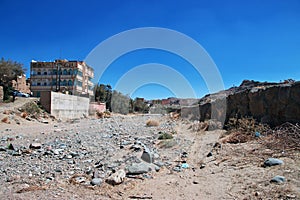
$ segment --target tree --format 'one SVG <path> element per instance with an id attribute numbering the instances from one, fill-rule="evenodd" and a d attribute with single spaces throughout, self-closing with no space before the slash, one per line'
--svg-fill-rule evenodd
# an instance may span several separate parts
<path id="1" fill-rule="evenodd" d="M 119 92 L 114 90 L 112 93 L 111 104 L 112 111 L 116 113 L 127 114 L 129 113 L 130 109 L 130 104 L 131 98 L 129 96 L 123 95 L 123 94 Z"/>
<path id="2" fill-rule="evenodd" d="M 143 113 L 147 113 L 149 110 L 149 108 L 147 104 L 145 103 L 143 98 L 135 98 L 135 100 L 133 102 L 133 110 L 136 112 Z"/>
<path id="3" fill-rule="evenodd" d="M 27 69 L 23 68 L 23 64 L 10 60 L 6 60 L 3 58 L 1 58 L 0 63 L 0 86 L 3 86 L 3 93 L 4 91 L 3 99 L 4 101 L 9 99 L 9 93 L 11 92 L 12 88 L 12 80 L 14 80 L 18 77 L 17 76 L 24 74 L 26 70 Z"/>
<path id="4" fill-rule="evenodd" d="M 99 84 L 96 86 L 95 87 L 94 91 L 95 97 L 95 101 L 98 102 L 106 103 L 106 108 L 110 110 L 111 112 L 111 103 L 112 91 L 112 87 L 108 84 L 109 85 Z"/>

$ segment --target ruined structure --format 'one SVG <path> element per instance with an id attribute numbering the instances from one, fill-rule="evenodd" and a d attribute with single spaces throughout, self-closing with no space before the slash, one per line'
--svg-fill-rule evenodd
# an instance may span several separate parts
<path id="1" fill-rule="evenodd" d="M 24 93 L 30 94 L 31 90 L 30 92 L 30 84 L 29 80 L 26 80 L 26 76 L 24 73 L 23 75 L 17 76 L 17 79 L 16 80 L 12 80 L 12 86 L 14 89 Z"/>

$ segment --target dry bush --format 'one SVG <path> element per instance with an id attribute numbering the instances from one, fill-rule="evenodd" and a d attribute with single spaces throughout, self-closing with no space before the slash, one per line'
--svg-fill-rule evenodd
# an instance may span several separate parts
<path id="1" fill-rule="evenodd" d="M 100 118 L 104 118 L 104 113 L 102 112 L 97 111 L 96 114 L 97 118 L 99 119 Z"/>
<path id="2" fill-rule="evenodd" d="M 110 118 L 111 117 L 111 113 L 109 111 L 105 111 L 104 114 L 104 118 Z"/>
<path id="3" fill-rule="evenodd" d="M 146 125 L 147 126 L 149 127 L 154 126 L 159 126 L 159 122 L 155 120 L 147 120 Z"/>
<path id="4" fill-rule="evenodd" d="M 266 132 L 267 136 L 262 142 L 267 148 L 275 150 L 279 152 L 285 152 L 294 150 L 299 151 L 300 151 L 300 126 L 299 124 L 295 124 L 295 125 L 288 122 L 274 128 L 273 130 L 268 130 L 270 131 Z"/>
<path id="5" fill-rule="evenodd" d="M 13 111 L 9 110 L 5 110 L 4 109 L 3 114 L 9 115 L 13 113 Z"/>
<path id="6" fill-rule="evenodd" d="M 158 143 L 158 147 L 161 148 L 171 148 L 177 145 L 177 141 L 173 139 L 168 139 L 170 140 L 162 140 Z"/>
<path id="7" fill-rule="evenodd" d="M 29 192 L 40 190 L 45 190 L 48 188 L 45 186 L 41 186 L 31 185 L 33 186 L 29 186 L 16 191 L 16 193 L 20 193 Z"/>
<path id="8" fill-rule="evenodd" d="M 176 120 L 180 118 L 180 113 L 172 112 L 171 111 L 169 115 L 172 120 Z"/>
<path id="9" fill-rule="evenodd" d="M 208 129 L 208 123 L 206 122 L 202 122 L 196 121 L 188 128 L 190 129 L 194 132 L 200 132 L 207 131 Z"/>
<path id="10" fill-rule="evenodd" d="M 20 116 L 23 118 L 25 118 L 29 115 L 25 112 L 22 112 Z"/>
<path id="11" fill-rule="evenodd" d="M 210 130 L 213 130 L 222 129 L 222 123 L 214 120 L 207 120 L 203 122 L 197 121 L 193 122 L 193 124 L 188 128 L 190 129 L 194 132 L 202 132 Z"/>
<path id="12" fill-rule="evenodd" d="M 111 117 L 111 113 L 109 111 L 101 112 L 97 111 L 96 114 L 97 118 L 110 118 Z"/>
<path id="13" fill-rule="evenodd" d="M 10 124 L 10 121 L 8 117 L 4 117 L 1 121 L 4 123 Z"/>
<path id="14" fill-rule="evenodd" d="M 251 118 L 240 118 L 242 119 L 231 118 L 227 124 L 226 127 L 229 131 L 225 135 L 221 136 L 223 137 L 221 141 L 224 143 L 244 143 L 253 140 L 255 137 L 255 133 L 258 132 L 262 135 L 266 133 L 266 132 L 270 130 L 269 126 L 265 124 L 257 123 L 255 119 Z"/>

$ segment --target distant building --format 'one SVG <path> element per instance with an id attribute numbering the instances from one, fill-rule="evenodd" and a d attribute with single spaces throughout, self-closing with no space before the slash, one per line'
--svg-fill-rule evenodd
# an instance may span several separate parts
<path id="1" fill-rule="evenodd" d="M 12 86 L 14 89 L 24 93 L 30 94 L 31 90 L 30 92 L 30 81 L 28 80 L 26 80 L 26 75 L 24 74 L 20 76 L 19 77 L 18 75 L 16 80 L 12 80 Z"/>
<path id="2" fill-rule="evenodd" d="M 83 96 L 93 96 L 93 86 L 92 80 L 94 77 L 94 72 L 93 68 L 89 66 L 83 61 L 56 60 L 53 62 L 46 62 L 32 61 L 30 67 L 31 81 L 31 85 L 30 89 L 33 94 L 33 96 L 40 97 L 41 92 L 46 91 L 52 91 L 61 92 L 67 94 L 71 94 Z"/>
<path id="3" fill-rule="evenodd" d="M 170 105 L 170 101 L 171 103 L 170 99 L 162 99 L 161 102 L 162 105 Z"/>

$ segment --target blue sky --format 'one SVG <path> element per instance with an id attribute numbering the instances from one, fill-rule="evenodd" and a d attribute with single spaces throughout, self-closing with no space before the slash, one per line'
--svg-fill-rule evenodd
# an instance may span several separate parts
<path id="1" fill-rule="evenodd" d="M 40 1 L 34 0 L 0 0 L 0 56 L 23 63 L 29 71 L 30 60 L 48 61 L 60 58 L 65 58 L 69 60 L 84 60 L 89 53 L 101 42 L 114 35 L 130 29 L 144 27 L 162 27 L 178 31 L 192 38 L 202 45 L 214 61 L 219 70 L 224 82 L 225 88 L 240 84 L 243 79 L 250 79 L 264 81 L 278 81 L 290 78 L 300 80 L 300 0 L 283 0 L 221 1 L 208 1 L 196 0 L 192 1 L 166 0 L 131 0 L 121 1 L 63 0 Z M 208 92 L 206 85 L 190 64 L 178 56 L 163 51 L 146 49 L 132 52 L 121 57 L 109 66 L 100 81 L 106 84 L 110 84 L 114 87 L 119 78 L 128 71 L 136 66 L 148 63 L 161 63 L 172 67 L 181 73 L 190 83 L 199 98 Z M 147 98 L 163 98 L 176 95 L 169 88 L 155 84 L 142 86 L 132 94 L 132 97 L 141 96 Z M 98 66 L 93 66 L 96 72 Z"/>

